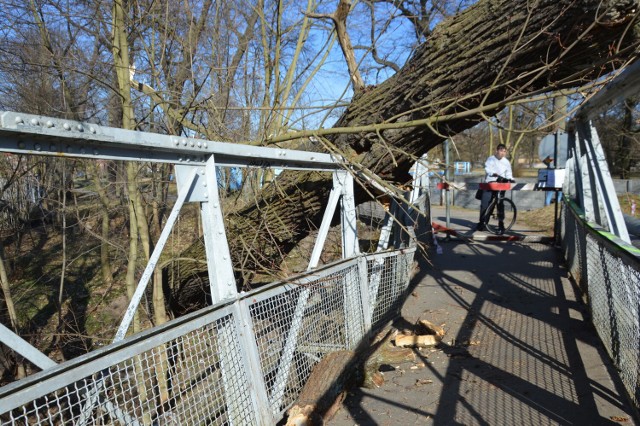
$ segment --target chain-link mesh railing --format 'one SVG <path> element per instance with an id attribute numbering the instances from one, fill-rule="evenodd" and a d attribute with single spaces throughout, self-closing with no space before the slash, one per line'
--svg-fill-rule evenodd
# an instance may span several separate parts
<path id="1" fill-rule="evenodd" d="M 562 219 L 562 247 L 571 273 L 583 292 L 587 295 L 594 325 L 613 362 L 620 373 L 621 378 L 636 407 L 640 407 L 640 327 L 640 250 L 623 242 L 601 229 L 585 222 L 574 204 L 564 204 Z"/>
<path id="2" fill-rule="evenodd" d="M 328 352 L 354 348 L 365 335 L 372 324 L 389 315 L 402 301 L 408 285 L 409 271 L 415 248 L 347 260 L 309 273 L 283 283 L 275 284 L 244 294 L 234 302 L 203 309 L 32 376 L 0 389 L 0 419 L 2 425 L 64 424 L 85 425 L 135 425 L 139 424 L 178 425 L 208 425 L 273 424 L 283 417 L 285 410 L 296 400 L 316 363 Z"/>
<path id="3" fill-rule="evenodd" d="M 367 262 L 370 302 L 370 306 L 372 310 L 372 324 L 378 324 L 398 312 L 404 299 L 406 287 L 401 287 L 396 284 L 399 282 L 409 283 L 410 265 L 413 259 L 413 254 L 405 254 L 390 256 L 372 256 L 368 258 Z"/>

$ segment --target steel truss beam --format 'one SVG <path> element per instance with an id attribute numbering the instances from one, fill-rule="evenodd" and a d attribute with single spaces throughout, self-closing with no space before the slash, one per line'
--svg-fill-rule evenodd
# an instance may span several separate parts
<path id="1" fill-rule="evenodd" d="M 328 154 L 230 143 L 136 131 L 125 130 L 88 123 L 6 111 L 0 111 L 0 151 L 21 154 L 29 154 L 66 157 L 154 162 L 205 166 L 210 155 L 216 154 L 216 166 L 229 167 L 249 167 L 333 171 L 341 168 L 339 162 Z"/>
<path id="2" fill-rule="evenodd" d="M 580 150 L 575 153 L 582 153 L 582 161 L 586 163 L 586 170 L 582 169 L 582 184 L 584 208 L 587 219 L 595 222 L 604 227 L 624 241 L 630 244 L 630 239 L 604 154 L 597 132 L 590 122 L 578 121 L 576 125 L 577 141 Z"/>
<path id="3" fill-rule="evenodd" d="M 348 173 L 338 159 L 328 154 L 221 142 L 143 132 L 131 131 L 82 122 L 0 110 L 0 151 L 19 154 L 96 159 L 172 163 L 176 165 L 176 175 L 178 179 L 178 198 L 114 338 L 116 342 L 124 338 L 160 255 L 184 202 L 200 202 L 205 234 L 205 242 L 213 303 L 235 297 L 237 294 L 220 204 L 215 167 L 248 167 L 327 171 L 335 172 L 347 180 Z M 46 356 L 27 345 L 18 345 L 18 351 L 41 368 L 53 365 L 42 361 Z M 353 254 L 356 237 L 345 231 L 346 253 Z M 3 342 L 22 340 L 10 330 L 5 328 L 0 333 Z M 355 232 L 353 207 L 344 223 Z M 346 199 L 349 206 L 353 203 L 352 184 Z M 324 236 L 316 251 L 317 259 L 324 243 Z"/>

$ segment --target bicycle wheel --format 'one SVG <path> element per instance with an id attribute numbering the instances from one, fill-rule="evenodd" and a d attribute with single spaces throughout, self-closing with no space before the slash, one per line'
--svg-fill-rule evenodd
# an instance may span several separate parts
<path id="1" fill-rule="evenodd" d="M 498 235 L 510 230 L 514 224 L 516 220 L 517 211 L 514 203 L 509 198 L 504 198 L 491 206 L 487 212 L 486 221 L 487 230 L 492 233 Z"/>

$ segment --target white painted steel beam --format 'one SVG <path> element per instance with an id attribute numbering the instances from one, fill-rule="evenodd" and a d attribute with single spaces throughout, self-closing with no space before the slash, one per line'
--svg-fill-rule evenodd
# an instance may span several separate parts
<path id="1" fill-rule="evenodd" d="M 593 183 L 597 189 L 597 193 L 600 197 L 599 203 L 604 213 L 604 217 L 601 217 L 599 224 L 608 227 L 610 232 L 616 235 L 624 241 L 630 244 L 630 239 L 612 180 L 605 157 L 604 152 L 600 143 L 596 129 L 592 126 L 590 122 L 577 122 L 578 137 L 584 140 L 590 164 L 590 169 L 593 175 Z"/>
<path id="2" fill-rule="evenodd" d="M 153 273 L 153 272 L 180 212 L 180 210 L 192 188 L 194 180 L 196 179 L 196 169 L 193 168 L 189 178 L 182 187 L 178 187 L 178 197 L 156 244 L 154 250 L 144 271 L 119 327 L 113 341 L 116 342 L 124 339 L 127 331 L 134 317 L 135 313 Z"/>
<path id="3" fill-rule="evenodd" d="M 308 170 L 337 170 L 341 168 L 338 162 L 329 154 L 222 142 L 120 129 L 88 123 L 6 111 L 0 111 L 0 151 L 21 154 L 45 155 L 49 156 L 156 162 L 193 165 L 204 165 L 211 154 L 216 154 L 216 165 L 226 167 L 251 167 Z"/>
<path id="4" fill-rule="evenodd" d="M 17 335 L 11 330 L 6 327 L 0 322 L 0 341 L 8 347 L 15 351 L 38 367 L 43 370 L 56 366 L 56 363 L 26 341 Z"/>
<path id="5" fill-rule="evenodd" d="M 346 171 L 334 173 L 334 186 L 337 180 L 342 189 L 341 194 L 341 219 L 342 241 L 342 258 L 345 259 L 359 254 L 359 244 L 357 234 L 356 213 L 353 176 Z"/>
<path id="6" fill-rule="evenodd" d="M 640 61 L 636 61 L 617 76 L 583 105 L 576 115 L 582 120 L 588 120 L 593 118 L 600 112 L 612 107 L 630 97 L 640 92 Z"/>
<path id="7" fill-rule="evenodd" d="M 213 304 L 214 303 L 237 296 L 237 290 L 229 247 L 224 224 L 224 219 L 219 196 L 216 172 L 216 163 L 212 154 L 206 166 L 206 171 L 203 176 L 205 180 L 204 186 L 207 192 L 203 195 L 208 201 L 201 203 L 201 214 L 203 225 L 205 247 L 211 295 Z"/>

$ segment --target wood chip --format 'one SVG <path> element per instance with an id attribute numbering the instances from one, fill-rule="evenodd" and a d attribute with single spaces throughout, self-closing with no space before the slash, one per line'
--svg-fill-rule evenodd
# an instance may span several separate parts
<path id="1" fill-rule="evenodd" d="M 630 420 L 629 417 L 623 416 L 612 416 L 609 418 L 613 421 L 618 422 L 627 422 Z"/>
<path id="2" fill-rule="evenodd" d="M 436 336 L 440 340 L 445 336 L 445 332 L 444 328 L 425 319 L 420 319 L 417 324 L 419 327 L 423 328 L 426 334 L 431 334 Z"/>
<path id="3" fill-rule="evenodd" d="M 395 345 L 399 347 L 425 347 L 434 346 L 438 344 L 439 340 L 433 335 L 411 335 L 407 336 L 403 335 L 402 336 L 398 335 L 395 339 Z"/>

